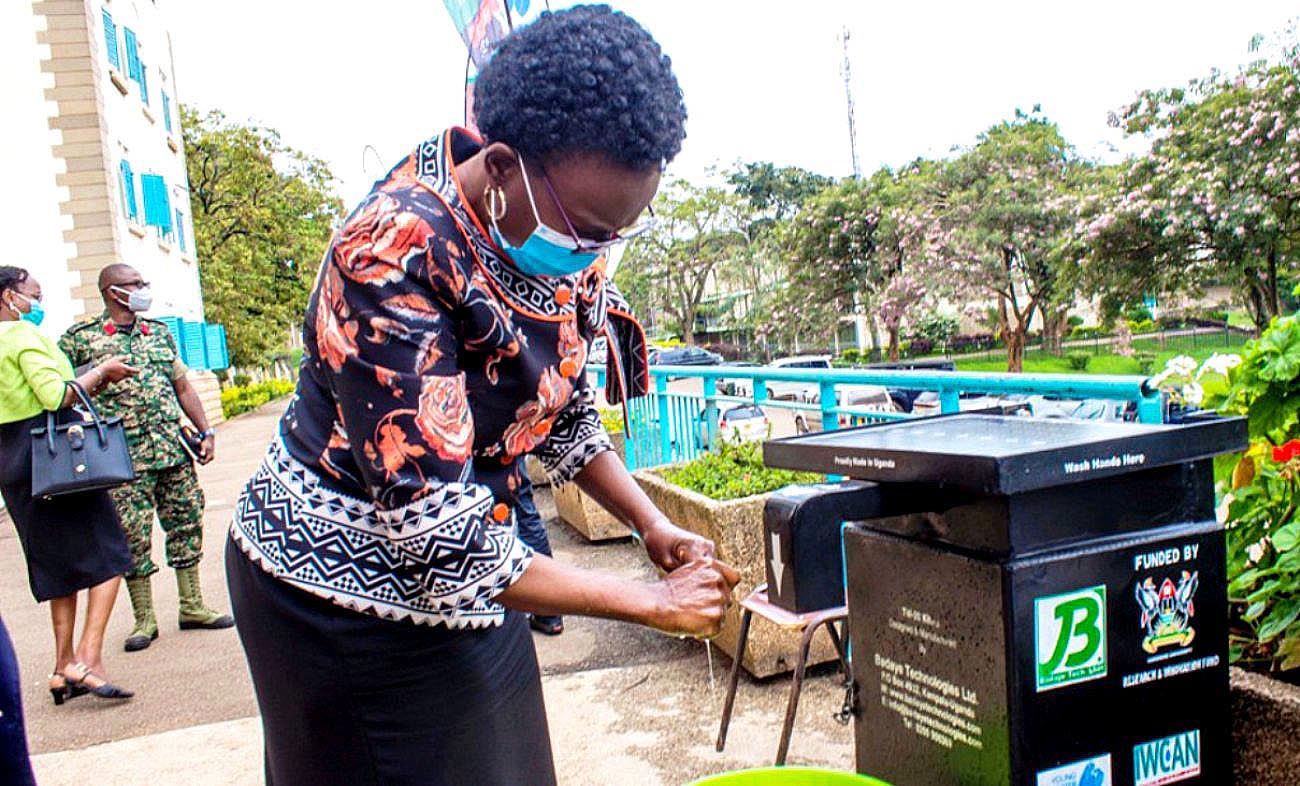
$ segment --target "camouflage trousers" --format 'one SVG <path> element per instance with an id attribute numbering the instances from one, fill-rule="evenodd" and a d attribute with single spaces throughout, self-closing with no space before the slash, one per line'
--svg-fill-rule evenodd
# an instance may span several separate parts
<path id="1" fill-rule="evenodd" d="M 149 577 L 159 569 L 152 559 L 152 530 L 155 512 L 166 538 L 166 563 L 175 570 L 197 565 L 202 557 L 202 519 L 205 499 L 192 462 L 187 461 L 177 466 L 140 472 L 135 483 L 113 489 L 112 496 L 131 550 L 133 567 L 126 575 L 128 579 Z"/>

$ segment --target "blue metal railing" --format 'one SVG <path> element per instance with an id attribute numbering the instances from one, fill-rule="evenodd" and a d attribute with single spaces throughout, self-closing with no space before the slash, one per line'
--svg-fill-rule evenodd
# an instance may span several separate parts
<path id="1" fill-rule="evenodd" d="M 880 410 L 869 406 L 841 405 L 843 386 L 867 385 L 896 390 L 936 392 L 940 413 L 959 413 L 963 394 L 1046 396 L 1132 403 L 1138 422 L 1163 423 L 1164 412 L 1162 395 L 1148 387 L 1146 376 L 1025 374 L 914 370 L 800 369 L 763 367 L 699 366 L 653 366 L 651 394 L 630 402 L 628 409 L 630 438 L 626 447 L 627 464 L 631 469 L 661 465 L 693 458 L 717 443 L 719 405 L 750 404 L 793 411 L 807 421 L 815 418 L 822 430 L 914 417 L 908 413 Z M 769 399 L 768 382 L 799 383 L 816 393 L 806 401 Z M 725 395 L 718 392 L 718 380 L 748 380 L 748 395 Z M 701 393 L 671 390 L 670 379 L 700 379 Z M 599 388 L 604 388 L 605 367 L 588 366 Z"/>

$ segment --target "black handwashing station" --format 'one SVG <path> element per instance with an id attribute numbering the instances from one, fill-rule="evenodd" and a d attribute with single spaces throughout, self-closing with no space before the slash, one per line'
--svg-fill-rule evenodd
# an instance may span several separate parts
<path id="1" fill-rule="evenodd" d="M 1231 782 L 1225 536 L 1214 515 L 1213 456 L 1246 448 L 1246 422 L 1239 417 L 1168 426 L 970 414 L 920 419 L 772 440 L 763 445 L 766 464 L 848 477 L 844 482 L 792 487 L 773 496 L 765 512 L 769 597 L 777 604 L 798 612 L 847 603 L 856 698 L 856 769 L 899 786 L 1143 786 L 1178 783 L 1220 786 Z"/>

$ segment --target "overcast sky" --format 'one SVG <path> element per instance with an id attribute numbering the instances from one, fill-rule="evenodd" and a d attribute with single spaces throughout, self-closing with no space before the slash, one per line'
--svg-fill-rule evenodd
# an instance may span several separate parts
<path id="1" fill-rule="evenodd" d="M 671 173 L 698 180 L 709 165 L 765 159 L 839 176 L 851 173 L 839 31 L 848 27 L 860 163 L 864 172 L 969 145 L 982 129 L 1036 104 L 1061 125 L 1066 138 L 1087 155 L 1114 157 L 1113 149 L 1131 150 L 1105 118 L 1142 88 L 1184 84 L 1216 67 L 1229 70 L 1250 58 L 1247 46 L 1252 34 L 1278 32 L 1297 11 L 1296 3 L 1279 0 L 1166 0 L 906 1 L 626 0 L 612 4 L 642 22 L 672 58 L 689 109 L 688 140 Z M 461 120 L 465 51 L 441 0 L 370 0 L 364 3 L 321 3 L 314 0 L 172 0 L 165 5 L 172 33 L 178 92 L 185 103 L 278 128 L 288 144 L 324 159 L 338 178 L 340 195 L 350 204 L 361 197 L 373 179 L 423 139 Z"/>

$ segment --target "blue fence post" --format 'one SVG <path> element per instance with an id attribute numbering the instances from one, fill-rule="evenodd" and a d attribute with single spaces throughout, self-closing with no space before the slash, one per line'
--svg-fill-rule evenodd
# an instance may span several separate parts
<path id="1" fill-rule="evenodd" d="M 943 414 L 948 414 L 960 412 L 960 395 L 957 390 L 948 388 L 942 388 L 939 393 L 940 403 L 940 412 Z"/>
<path id="2" fill-rule="evenodd" d="M 834 382 L 822 380 L 819 384 L 819 400 L 821 411 L 821 427 L 823 431 L 830 431 L 838 428 L 837 414 L 833 411 L 838 404 Z"/>
<path id="3" fill-rule="evenodd" d="M 666 464 L 672 463 L 672 437 L 670 427 L 668 388 L 667 376 L 663 374 L 655 374 L 655 387 L 657 399 L 660 439 L 661 463 Z"/>
<path id="4" fill-rule="evenodd" d="M 704 448 L 709 451 L 717 448 L 716 442 L 718 434 L 718 407 L 715 398 L 717 394 L 716 379 L 712 377 L 707 377 L 702 380 L 703 386 L 703 394 L 705 401 L 705 416 L 704 420 L 705 432 Z"/>
<path id="5" fill-rule="evenodd" d="M 1163 397 L 1161 393 L 1157 393 L 1145 395 L 1137 401 L 1137 414 L 1139 422 L 1146 423 L 1160 424 L 1164 422 L 1164 414 Z"/>

